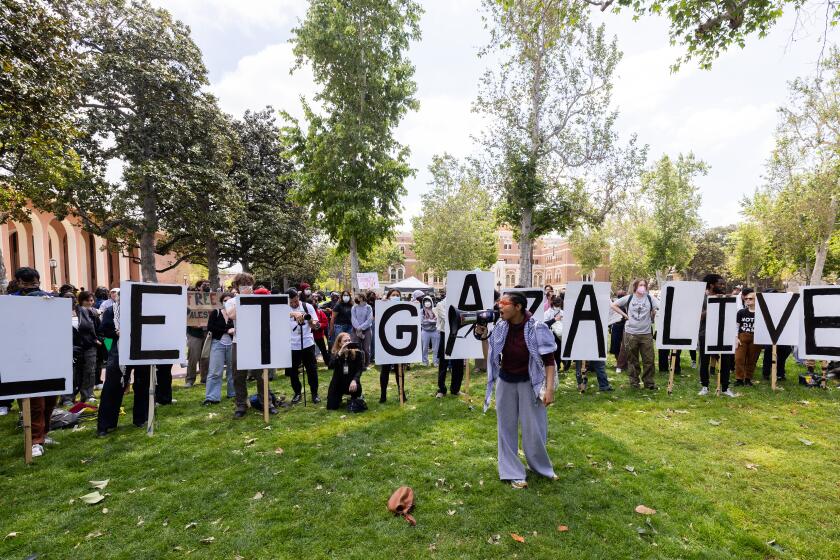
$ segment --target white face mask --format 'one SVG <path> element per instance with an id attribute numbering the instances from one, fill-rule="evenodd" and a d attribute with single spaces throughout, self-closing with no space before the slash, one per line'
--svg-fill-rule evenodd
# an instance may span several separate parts
<path id="1" fill-rule="evenodd" d="M 424 307 L 429 308 L 433 307 L 432 306 L 432 303 L 428 301 L 427 300 L 424 304 Z"/>
<path id="2" fill-rule="evenodd" d="M 392 301 L 400 301 L 400 296 L 391 296 L 390 299 Z"/>
<path id="3" fill-rule="evenodd" d="M 342 299 L 344 303 L 349 303 L 350 301 L 350 297 L 348 296 L 343 296 Z"/>
<path id="4" fill-rule="evenodd" d="M 309 289 L 305 290 L 304 289 L 304 293 L 307 297 L 308 296 L 311 294 L 311 290 L 307 290 Z"/>
<path id="5" fill-rule="evenodd" d="M 644 286 L 638 286 L 636 292 L 638 295 L 643 296 L 647 293 L 647 288 Z"/>

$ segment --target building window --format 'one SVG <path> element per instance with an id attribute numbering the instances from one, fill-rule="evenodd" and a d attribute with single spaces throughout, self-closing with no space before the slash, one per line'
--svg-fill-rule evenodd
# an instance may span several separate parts
<path id="1" fill-rule="evenodd" d="M 400 245 L 400 250 L 401 254 L 405 255 L 405 247 L 404 245 Z"/>

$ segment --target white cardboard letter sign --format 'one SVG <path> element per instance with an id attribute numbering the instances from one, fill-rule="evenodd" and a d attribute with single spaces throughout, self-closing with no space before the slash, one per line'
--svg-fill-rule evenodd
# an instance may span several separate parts
<path id="1" fill-rule="evenodd" d="M 610 294 L 611 284 L 607 282 L 569 282 L 566 287 L 563 323 L 562 360 L 589 360 L 604 361 L 607 354 L 606 331 L 610 306 Z"/>
<path id="2" fill-rule="evenodd" d="M 707 304 L 705 338 L 705 354 L 734 354 L 738 331 L 737 315 L 738 307 L 736 296 L 707 296 Z"/>
<path id="3" fill-rule="evenodd" d="M 235 323 L 236 330 L 237 352 L 236 360 L 238 369 L 287 368 L 292 366 L 291 349 L 290 309 L 287 295 L 240 295 L 236 297 L 237 317 Z"/>
<path id="4" fill-rule="evenodd" d="M 156 365 L 181 363 L 185 358 L 187 314 L 187 291 L 185 286 L 174 284 L 158 284 L 127 282 L 121 283 L 120 302 L 120 316 L 119 361 L 120 365 Z"/>
<path id="5" fill-rule="evenodd" d="M 663 283 L 661 293 L 660 308 L 655 318 L 656 330 L 656 346 L 660 349 L 683 350 L 693 350 L 697 348 L 702 307 L 705 296 L 705 282 L 673 281 Z"/>
<path id="6" fill-rule="evenodd" d="M 420 306 L 419 302 L 386 301 L 376 300 L 375 305 L 376 328 L 375 345 L 375 361 L 378 365 L 411 363 L 418 362 L 422 359 Z"/>
<path id="7" fill-rule="evenodd" d="M 801 320 L 800 294 L 790 293 L 756 293 L 755 325 L 754 342 L 760 345 L 786 345 L 797 346 L 799 339 L 799 324 Z"/>
<path id="8" fill-rule="evenodd" d="M 801 304 L 799 348 L 799 357 L 803 359 L 822 360 L 837 360 L 840 355 L 840 286 L 809 286 L 801 288 Z"/>
<path id="9" fill-rule="evenodd" d="M 494 304 L 493 272 L 481 271 L 449 271 L 447 275 L 446 288 L 446 318 L 450 316 L 449 309 L 453 307 L 460 311 L 480 311 L 492 309 Z M 474 325 L 469 325 L 462 327 L 456 332 L 452 332 L 452 326 L 447 319 L 445 326 L 445 358 L 450 359 L 483 359 L 482 343 L 474 337 L 473 332 Z"/>
<path id="10" fill-rule="evenodd" d="M 66 298 L 45 298 L 34 296 L 0 296 L 0 316 L 5 318 L 0 324 L 0 400 L 67 394 L 72 393 L 73 367 L 72 344 L 72 314 L 71 301 Z"/>
<path id="11" fill-rule="evenodd" d="M 544 305 L 545 299 L 545 294 L 541 288 L 537 287 L 531 288 L 507 288 L 503 290 L 503 294 L 514 292 L 522 293 L 527 299 L 528 310 L 536 321 L 544 322 L 545 318 L 545 309 Z"/>

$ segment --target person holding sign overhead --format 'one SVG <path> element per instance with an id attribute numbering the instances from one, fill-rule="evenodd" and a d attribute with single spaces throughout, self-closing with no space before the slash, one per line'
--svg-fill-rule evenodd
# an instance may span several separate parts
<path id="1" fill-rule="evenodd" d="M 556 346 L 553 334 L 544 323 L 535 321 L 528 311 L 527 299 L 521 292 L 510 292 L 502 295 L 498 303 L 500 319 L 489 334 L 486 326 L 475 324 L 475 336 L 482 337 L 483 350 L 487 364 L 488 377 L 484 410 L 489 408 L 494 385 L 496 386 L 496 405 L 498 437 L 498 470 L 501 481 L 510 481 L 513 489 L 527 488 L 526 471 L 518 456 L 519 426 L 522 425 L 522 445 L 528 465 L 534 472 L 551 479 L 557 479 L 546 448 L 547 436 L 547 407 L 554 399 L 556 369 L 554 355 Z"/>

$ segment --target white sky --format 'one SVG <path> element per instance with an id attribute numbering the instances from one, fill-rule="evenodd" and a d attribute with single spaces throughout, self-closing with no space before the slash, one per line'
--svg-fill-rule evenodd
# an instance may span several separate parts
<path id="1" fill-rule="evenodd" d="M 751 38 L 745 49 L 733 49 L 718 60 L 710 72 L 688 65 L 675 75 L 668 70 L 681 51 L 669 46 L 666 19 L 647 17 L 635 22 L 627 15 L 593 13 L 596 20 L 605 22 L 609 33 L 616 36 L 624 57 L 618 68 L 613 100 L 620 112 L 619 129 L 624 139 L 636 131 L 640 142 L 649 145 L 649 161 L 666 154 L 692 151 L 712 166 L 708 175 L 699 180 L 703 197 L 701 216 L 710 227 L 737 222 L 741 199 L 761 185 L 764 162 L 772 149 L 777 107 L 787 100 L 787 81 L 813 72 L 821 49 L 819 20 L 802 17 L 793 38 L 794 16 L 787 16 L 765 39 Z M 311 98 L 315 87 L 305 70 L 289 75 L 293 60 L 289 43 L 290 31 L 305 13 L 307 2 L 300 0 L 154 0 L 191 27 L 194 38 L 203 51 L 213 90 L 225 111 L 239 117 L 246 109 L 261 109 L 268 104 L 300 117 L 300 95 Z M 470 110 L 485 63 L 476 56 L 488 36 L 481 19 L 480 0 L 421 0 L 426 11 L 421 23 L 423 38 L 411 48 L 410 56 L 415 65 L 420 110 L 406 117 L 397 132 L 398 139 L 411 148 L 411 163 L 418 175 L 406 183 L 408 195 L 404 200 L 404 218 L 419 214 L 420 195 L 429 187 L 427 167 L 433 155 L 447 151 L 457 156 L 471 155 L 476 148 L 471 138 L 481 132 L 481 119 Z"/>

